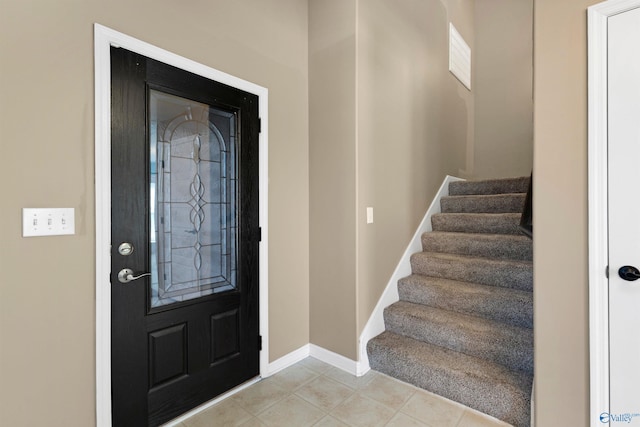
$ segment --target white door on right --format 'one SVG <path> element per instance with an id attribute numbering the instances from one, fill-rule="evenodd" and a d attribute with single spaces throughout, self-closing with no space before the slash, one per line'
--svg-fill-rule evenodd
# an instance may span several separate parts
<path id="1" fill-rule="evenodd" d="M 634 9 L 608 18 L 608 111 L 609 135 L 608 139 L 609 203 L 609 252 L 610 392 L 610 410 L 607 421 L 614 425 L 640 425 L 640 279 L 640 234 L 640 9 Z"/>

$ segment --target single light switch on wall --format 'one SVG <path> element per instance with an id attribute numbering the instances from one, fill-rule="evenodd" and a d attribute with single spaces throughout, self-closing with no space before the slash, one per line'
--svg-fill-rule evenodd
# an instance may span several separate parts
<path id="1" fill-rule="evenodd" d="M 71 235 L 75 234 L 75 221 L 74 208 L 23 208 L 23 237 L 62 235 Z"/>
<path id="2" fill-rule="evenodd" d="M 367 224 L 373 223 L 373 207 L 367 207 L 367 211 L 366 209 L 367 215 Z"/>

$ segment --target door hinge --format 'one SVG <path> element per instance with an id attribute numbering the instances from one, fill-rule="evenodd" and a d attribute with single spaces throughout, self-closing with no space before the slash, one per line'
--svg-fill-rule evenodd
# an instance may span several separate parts
<path id="1" fill-rule="evenodd" d="M 260 335 L 258 335 L 258 350 L 261 351 L 262 349 L 262 336 Z"/>
<path id="2" fill-rule="evenodd" d="M 261 227 L 258 227 L 257 234 L 257 241 L 260 242 L 262 241 L 262 232 Z"/>
<path id="3" fill-rule="evenodd" d="M 609 266 L 606 266 L 605 273 L 606 278 L 608 279 L 609 277 Z"/>
<path id="4" fill-rule="evenodd" d="M 258 133 L 261 133 L 262 132 L 261 119 L 262 118 L 258 118 Z"/>

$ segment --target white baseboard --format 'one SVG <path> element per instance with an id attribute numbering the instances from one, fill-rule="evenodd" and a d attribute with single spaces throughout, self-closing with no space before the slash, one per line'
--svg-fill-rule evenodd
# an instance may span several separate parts
<path id="1" fill-rule="evenodd" d="M 346 357 L 336 353 L 313 344 L 310 344 L 310 356 L 330 365 L 356 376 L 360 376 L 363 375 L 359 371 L 357 362 Z"/>
<path id="2" fill-rule="evenodd" d="M 440 207 L 440 200 L 449 194 L 448 189 L 451 182 L 464 180 L 460 178 L 447 175 L 427 211 L 423 219 L 406 249 L 371 315 L 360 336 L 358 344 L 359 348 L 359 353 L 358 372 L 365 373 L 370 369 L 366 346 L 369 340 L 383 332 L 385 329 L 383 315 L 384 308 L 398 301 L 399 299 L 397 287 L 398 280 L 411 274 L 410 256 L 414 253 L 422 251 L 421 237 L 424 232 L 432 231 L 431 220 L 432 215 L 441 212 Z"/>
<path id="3" fill-rule="evenodd" d="M 267 367 L 266 372 L 261 372 L 261 377 L 266 378 L 277 373 L 282 370 L 287 368 L 295 364 L 304 359 L 310 355 L 310 344 L 306 344 L 298 349 L 291 352 L 268 364 Z"/>
<path id="4" fill-rule="evenodd" d="M 275 374 L 293 365 L 310 356 L 318 360 L 340 369 L 352 375 L 361 376 L 369 370 L 368 368 L 363 371 L 360 367 L 358 362 L 314 344 L 307 344 L 291 352 L 269 364 L 266 372 L 262 372 L 262 379 Z"/>

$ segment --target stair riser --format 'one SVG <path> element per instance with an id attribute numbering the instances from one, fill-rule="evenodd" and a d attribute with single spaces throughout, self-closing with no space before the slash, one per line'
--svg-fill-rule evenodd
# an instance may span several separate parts
<path id="1" fill-rule="evenodd" d="M 525 193 L 528 191 L 529 181 L 529 177 L 519 177 L 521 178 L 504 179 L 484 181 L 457 181 L 449 184 L 449 195 L 479 195 L 514 193 Z"/>
<path id="2" fill-rule="evenodd" d="M 398 289 L 400 300 L 434 307 L 461 313 L 473 315 L 505 323 L 510 325 L 528 328 L 533 328 L 533 299 L 531 293 L 499 288 L 492 286 L 475 285 L 471 286 L 455 283 L 450 286 L 426 283 L 420 278 L 415 278 L 410 277 L 399 280 Z"/>
<path id="3" fill-rule="evenodd" d="M 458 233 L 451 233 L 451 235 L 446 235 L 442 233 L 424 233 L 422 237 L 422 243 L 423 251 L 431 252 L 447 253 L 499 259 L 506 259 L 528 261 L 532 261 L 533 250 L 531 240 L 525 237 L 515 236 L 498 236 L 501 238 L 492 238 L 488 236 Z"/>
<path id="4" fill-rule="evenodd" d="M 479 258 L 466 259 L 462 258 L 453 260 L 437 258 L 425 252 L 413 254 L 411 258 L 412 273 L 447 279 L 462 281 L 529 291 L 533 291 L 533 275 L 531 263 L 522 263 L 490 260 Z"/>
<path id="5" fill-rule="evenodd" d="M 383 340 L 373 339 L 367 345 L 370 367 L 375 370 L 409 383 L 502 420 L 517 427 L 530 427 L 530 402 L 531 378 L 519 380 L 525 384 L 516 384 L 504 381 L 488 382 L 483 378 L 478 377 L 448 366 L 425 363 L 415 358 L 413 354 L 402 347 L 391 345 Z M 447 358 L 448 354 L 442 354 L 441 358 Z"/>
<path id="6" fill-rule="evenodd" d="M 510 195 L 490 196 L 452 196 L 441 198 L 441 212 L 446 213 L 523 213 L 525 194 L 508 194 Z"/>
<path id="7" fill-rule="evenodd" d="M 515 331 L 507 327 L 499 329 L 456 324 L 450 320 L 437 319 L 430 316 L 424 317 L 417 313 L 406 313 L 391 306 L 386 309 L 384 315 L 386 330 L 418 340 L 436 345 L 476 357 L 482 358 L 502 365 L 514 370 L 523 371 L 530 374 L 533 372 L 533 338 L 531 330 L 521 330 Z"/>
<path id="8" fill-rule="evenodd" d="M 479 215 L 467 214 L 441 213 L 432 215 L 432 230 L 437 231 L 452 232 L 498 234 L 522 235 L 519 225 L 521 214 L 516 214 L 512 213 L 508 214 Z"/>

